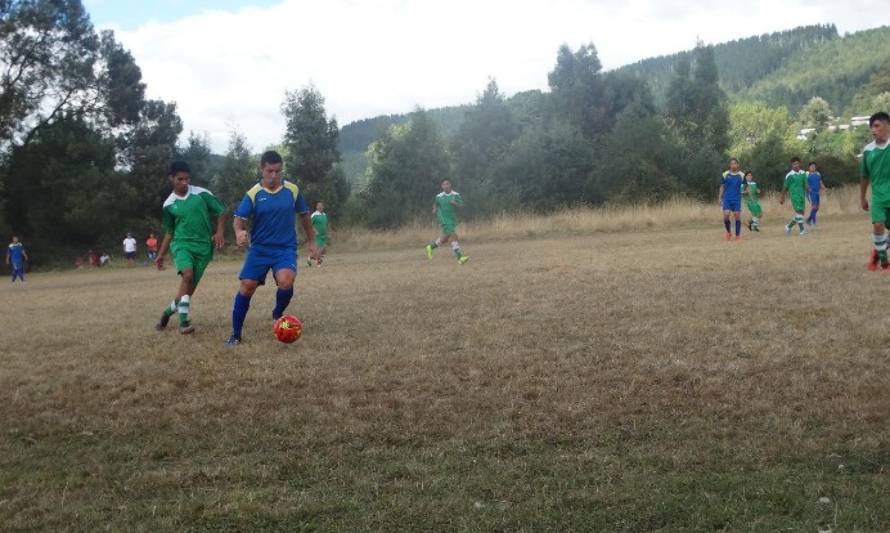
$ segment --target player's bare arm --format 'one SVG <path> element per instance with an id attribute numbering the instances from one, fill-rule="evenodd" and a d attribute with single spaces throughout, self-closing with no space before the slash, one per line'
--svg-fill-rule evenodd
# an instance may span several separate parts
<path id="1" fill-rule="evenodd" d="M 154 262 L 158 270 L 163 270 L 163 265 L 164 257 L 169 248 L 169 245 L 172 239 L 172 234 L 166 233 L 159 248 L 157 256 Z"/>
<path id="2" fill-rule="evenodd" d="M 718 204 L 722 206 L 723 202 L 723 198 L 725 187 L 725 185 L 721 184 L 718 194 Z"/>
<path id="3" fill-rule="evenodd" d="M 869 211 L 869 203 L 867 199 L 867 192 L 869 185 L 869 179 L 866 175 L 860 178 L 860 204 L 861 208 L 865 211 Z"/>
<path id="4" fill-rule="evenodd" d="M 224 213 L 218 217 L 216 233 L 213 235 L 213 239 L 215 246 L 217 250 L 221 250 L 225 243 L 224 233 L 225 231 L 225 221 L 226 217 Z"/>
<path id="5" fill-rule="evenodd" d="M 242 218 L 235 216 L 233 223 L 234 232 L 235 230 L 236 244 L 240 247 L 246 247 L 249 242 L 249 238 L 248 233 L 246 227 L 246 221 Z"/>

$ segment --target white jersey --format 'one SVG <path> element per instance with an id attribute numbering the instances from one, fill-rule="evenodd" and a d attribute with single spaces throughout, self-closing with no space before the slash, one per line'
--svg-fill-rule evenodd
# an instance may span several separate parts
<path id="1" fill-rule="evenodd" d="M 125 253 L 132 253 L 136 252 L 137 242 L 134 238 L 130 237 L 123 240 L 123 245 Z"/>

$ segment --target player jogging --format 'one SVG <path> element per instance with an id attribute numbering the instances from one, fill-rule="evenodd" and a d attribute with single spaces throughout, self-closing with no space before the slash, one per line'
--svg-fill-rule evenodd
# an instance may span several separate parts
<path id="1" fill-rule="evenodd" d="M 748 230 L 759 232 L 760 222 L 762 215 L 762 208 L 759 201 L 759 197 L 760 193 L 758 184 L 754 180 L 753 174 L 750 170 L 745 173 L 745 178 L 743 194 L 748 211 L 751 215 L 751 219 L 747 224 Z"/>
<path id="2" fill-rule="evenodd" d="M 868 264 L 868 269 L 875 272 L 880 264 L 881 271 L 890 271 L 887 253 L 887 223 L 890 212 L 890 116 L 885 112 L 878 112 L 870 117 L 869 124 L 874 141 L 870 143 L 864 148 L 860 164 L 860 203 L 863 210 L 870 211 L 873 228 L 873 237 L 874 249 Z M 869 185 L 871 185 L 871 203 L 867 200 L 866 196 Z"/>
<path id="3" fill-rule="evenodd" d="M 282 158 L 276 151 L 267 151 L 261 157 L 260 165 L 262 175 L 261 182 L 248 190 L 235 212 L 234 227 L 238 246 L 250 245 L 239 277 L 240 287 L 234 298 L 232 317 L 232 332 L 225 344 L 231 347 L 241 344 L 243 324 L 249 309 L 250 300 L 259 285 L 263 285 L 270 269 L 277 284 L 276 303 L 271 316 L 275 321 L 282 316 L 293 295 L 293 285 L 297 269 L 297 234 L 295 228 L 296 214 L 300 214 L 300 222 L 307 236 L 310 257 L 317 258 L 313 230 L 308 207 L 298 186 L 282 179 Z M 246 229 L 246 222 L 252 218 L 250 237 Z"/>
<path id="4" fill-rule="evenodd" d="M 15 283 L 17 276 L 24 284 L 24 261 L 28 261 L 29 259 L 23 245 L 17 236 L 12 236 L 12 240 L 8 247 L 6 257 L 6 264 L 12 266 L 12 278 L 11 282 Z"/>
<path id="5" fill-rule="evenodd" d="M 163 204 L 163 222 L 165 233 L 155 261 L 157 268 L 162 271 L 165 252 L 171 251 L 176 269 L 181 277 L 179 289 L 175 298 L 162 314 L 155 328 L 159 331 L 165 329 L 171 316 L 179 312 L 179 332 L 186 335 L 195 331 L 190 319 L 190 301 L 205 270 L 212 259 L 214 248 L 221 249 L 224 244 L 225 207 L 210 191 L 190 184 L 190 167 L 184 162 L 179 161 L 171 164 L 168 175 L 174 189 Z M 216 229 L 214 234 L 213 225 L 214 216 L 216 220 Z"/>
<path id="6" fill-rule="evenodd" d="M 465 205 L 461 194 L 453 190 L 450 180 L 446 179 L 441 182 L 442 191 L 435 197 L 432 212 L 436 217 L 441 229 L 441 235 L 433 242 L 426 246 L 426 253 L 428 258 L 432 260 L 433 250 L 450 241 L 452 250 L 459 264 L 463 265 L 469 260 L 469 256 L 464 255 L 461 249 L 456 231 L 458 223 L 457 210 Z"/>
<path id="7" fill-rule="evenodd" d="M 327 243 L 327 234 L 329 225 L 327 216 L 323 202 L 319 201 L 315 203 L 315 210 L 311 215 L 311 221 L 315 233 L 314 238 L 317 251 L 317 258 L 316 265 L 321 266 L 326 251 Z M 313 264 L 313 257 L 309 257 L 307 261 L 310 268 Z"/>
<path id="8" fill-rule="evenodd" d="M 806 197 L 809 191 L 807 180 L 807 173 L 801 169 L 801 162 L 798 157 L 794 157 L 791 161 L 792 169 L 786 175 L 782 192 L 780 198 L 780 204 L 784 205 L 786 195 L 790 195 L 791 203 L 794 213 L 793 217 L 785 227 L 785 231 L 786 235 L 790 235 L 793 227 L 796 223 L 799 227 L 799 235 L 803 236 L 808 233 L 804 226 L 804 219 L 803 215 L 806 205 Z"/>
<path id="9" fill-rule="evenodd" d="M 816 225 L 817 221 L 817 213 L 820 206 L 821 192 L 824 188 L 824 185 L 821 174 L 818 170 L 816 162 L 810 162 L 808 166 L 808 172 L 807 177 L 809 192 L 809 199 L 811 206 L 811 211 L 806 221 L 808 225 Z"/>
<path id="10" fill-rule="evenodd" d="M 730 221 L 730 217 L 734 218 L 735 224 L 735 237 L 736 241 L 741 241 L 741 203 L 742 189 L 744 182 L 744 177 L 739 168 L 739 162 L 735 157 L 729 160 L 729 170 L 724 172 L 721 181 L 721 185 L 719 191 L 719 202 L 722 207 L 725 230 L 725 240 L 732 240 L 732 235 Z"/>

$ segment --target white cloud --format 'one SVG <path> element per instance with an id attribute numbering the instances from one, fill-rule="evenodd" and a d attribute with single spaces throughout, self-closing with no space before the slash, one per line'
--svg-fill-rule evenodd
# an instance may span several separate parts
<path id="1" fill-rule="evenodd" d="M 843 32 L 890 23 L 890 13 L 880 1 L 852 0 L 840 5 L 829 1 L 684 2 L 679 0 L 560 0 L 556 1 L 464 0 L 431 3 L 418 0 L 288 0 L 269 8 L 246 8 L 236 12 L 209 11 L 169 23 L 149 22 L 132 32 L 118 32 L 119 39 L 130 48 L 143 71 L 149 96 L 177 102 L 187 130 L 209 133 L 215 151 L 224 151 L 230 126 L 236 123 L 256 150 L 279 141 L 284 127 L 279 108 L 285 91 L 314 83 L 326 98 L 328 112 L 336 115 L 341 124 L 379 114 L 405 112 L 417 105 L 432 107 L 470 102 L 492 75 L 507 93 L 544 87 L 559 44 L 577 45 L 593 41 L 607 69 L 648 57 L 690 48 L 698 38 L 715 43 L 807 24 L 835 22 Z"/>

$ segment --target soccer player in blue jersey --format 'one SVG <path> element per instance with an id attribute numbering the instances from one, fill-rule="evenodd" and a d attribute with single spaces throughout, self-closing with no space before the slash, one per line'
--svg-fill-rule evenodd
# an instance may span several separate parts
<path id="1" fill-rule="evenodd" d="M 23 245 L 17 236 L 12 236 L 12 242 L 9 244 L 6 256 L 6 264 L 12 266 L 12 282 L 13 284 L 18 276 L 23 284 L 24 282 L 24 261 L 29 260 Z"/>
<path id="2" fill-rule="evenodd" d="M 282 316 L 293 295 L 293 286 L 297 269 L 297 236 L 295 225 L 297 213 L 306 235 L 310 257 L 318 260 L 309 208 L 298 186 L 282 179 L 282 158 L 276 151 L 267 151 L 261 157 L 262 180 L 247 192 L 235 212 L 234 226 L 237 244 L 242 247 L 250 244 L 240 275 L 240 289 L 235 295 L 232 316 L 232 333 L 226 342 L 226 346 L 238 346 L 242 339 L 242 327 L 248 311 L 251 298 L 258 286 L 263 284 L 270 269 L 277 284 L 276 303 L 271 316 L 276 320 Z M 251 219 L 251 230 L 249 236 L 245 225 Z"/>
<path id="3" fill-rule="evenodd" d="M 808 225 L 816 225 L 817 221 L 817 213 L 819 209 L 821 197 L 821 191 L 824 189 L 824 185 L 821 174 L 818 170 L 816 162 L 810 162 L 808 166 L 808 173 L 807 178 L 809 193 L 809 198 L 811 206 L 811 211 L 806 221 Z"/>
<path id="4" fill-rule="evenodd" d="M 725 240 L 730 241 L 732 238 L 730 219 L 731 215 L 735 222 L 735 241 L 741 241 L 741 212 L 742 190 L 744 182 L 744 175 L 739 169 L 739 162 L 735 157 L 729 160 L 729 170 L 723 173 L 719 194 L 719 201 L 722 206 L 725 230 Z"/>

